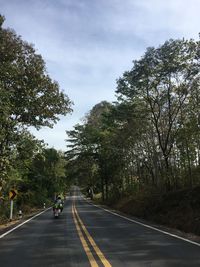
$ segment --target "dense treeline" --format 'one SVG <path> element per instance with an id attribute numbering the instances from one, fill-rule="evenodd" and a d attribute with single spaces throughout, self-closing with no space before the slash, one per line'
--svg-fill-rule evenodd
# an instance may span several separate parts
<path id="1" fill-rule="evenodd" d="M 71 103 L 68 97 L 60 89 L 58 83 L 52 80 L 49 76 L 46 70 L 45 64 L 41 56 L 37 54 L 33 46 L 24 41 L 11 29 L 6 29 L 2 27 L 4 21 L 4 17 L 0 15 L 0 182 L 1 216 L 4 211 L 7 204 L 9 190 L 13 188 L 19 191 L 17 199 L 17 204 L 35 205 L 40 203 L 49 197 L 53 197 L 54 192 L 58 192 L 63 185 L 64 170 L 65 172 L 63 154 L 53 149 L 47 149 L 43 143 L 35 138 L 28 130 L 30 126 L 39 129 L 44 126 L 52 127 L 59 119 L 58 115 L 65 115 L 71 111 Z"/>
<path id="2" fill-rule="evenodd" d="M 101 192 L 103 199 L 117 198 L 124 194 L 129 194 L 134 191 L 147 188 L 164 192 L 176 190 L 182 188 L 192 187 L 200 183 L 200 73 L 200 42 L 192 40 L 169 40 L 157 48 L 149 47 L 140 59 L 133 62 L 132 70 L 124 72 L 123 76 L 118 79 L 116 92 L 117 96 L 117 101 L 111 104 L 104 101 L 94 106 L 85 119 L 83 124 L 76 125 L 72 131 L 68 131 L 69 150 L 66 154 L 68 160 L 69 176 L 78 178 L 81 183 L 97 193 Z"/>

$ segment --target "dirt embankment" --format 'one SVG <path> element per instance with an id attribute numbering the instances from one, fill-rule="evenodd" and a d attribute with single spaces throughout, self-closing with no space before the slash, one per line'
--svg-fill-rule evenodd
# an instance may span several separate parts
<path id="1" fill-rule="evenodd" d="M 187 233 L 193 233 L 200 236 L 200 186 L 192 189 L 182 190 L 161 195 L 159 194 L 150 194 L 146 193 L 135 196 L 130 199 L 123 199 L 119 201 L 119 202 L 112 206 L 117 209 L 124 213 L 132 215 L 149 221 L 154 223 L 161 224 L 165 226 L 177 229 Z"/>

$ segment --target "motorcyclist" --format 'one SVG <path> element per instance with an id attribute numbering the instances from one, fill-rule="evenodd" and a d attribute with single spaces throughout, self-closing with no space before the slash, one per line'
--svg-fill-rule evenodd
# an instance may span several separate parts
<path id="1" fill-rule="evenodd" d="M 53 210 L 58 209 L 60 209 L 62 213 L 63 207 L 63 202 L 60 196 L 58 196 L 55 201 L 53 206 Z"/>

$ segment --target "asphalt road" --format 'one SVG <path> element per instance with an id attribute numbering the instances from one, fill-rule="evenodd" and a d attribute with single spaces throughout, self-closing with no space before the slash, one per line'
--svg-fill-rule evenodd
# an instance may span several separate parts
<path id="1" fill-rule="evenodd" d="M 30 266 L 45 267 L 57 266 L 74 267 L 96 267 L 100 266 L 113 267 L 140 267 L 147 266 L 151 267 L 156 266 L 162 267 L 181 266 L 200 266 L 200 246 L 185 241 L 133 222 L 92 205 L 79 196 L 72 196 L 67 198 L 62 215 L 57 219 L 54 218 L 51 210 L 47 211 L 8 234 L 3 237 L 0 235 L 0 267 L 26 267 Z"/>

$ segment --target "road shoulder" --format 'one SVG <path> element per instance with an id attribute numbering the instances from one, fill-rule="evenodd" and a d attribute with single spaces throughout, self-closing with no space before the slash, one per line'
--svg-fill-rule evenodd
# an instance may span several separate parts
<path id="1" fill-rule="evenodd" d="M 88 203 L 111 213 L 127 219 L 134 222 L 134 221 L 151 227 L 159 230 L 163 232 L 169 233 L 170 235 L 179 237 L 183 239 L 186 239 L 192 242 L 194 242 L 200 244 L 200 236 L 196 235 L 192 233 L 186 233 L 177 229 L 171 228 L 163 225 L 157 224 L 151 221 L 143 220 L 145 219 L 135 217 L 126 213 L 120 212 L 122 211 L 117 210 L 105 205 L 95 203 L 95 202 L 85 198 L 85 199 Z"/>

